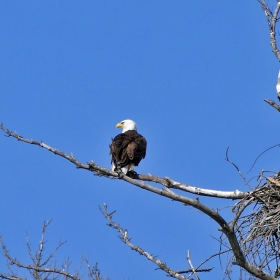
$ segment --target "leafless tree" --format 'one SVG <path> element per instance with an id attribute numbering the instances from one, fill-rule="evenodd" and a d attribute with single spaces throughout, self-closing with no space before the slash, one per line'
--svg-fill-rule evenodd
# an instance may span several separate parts
<path id="1" fill-rule="evenodd" d="M 26 241 L 28 253 L 32 264 L 24 264 L 15 258 L 11 256 L 3 240 L 2 236 L 0 236 L 0 244 L 2 248 L 5 257 L 8 270 L 10 274 L 5 274 L 0 272 L 0 279 L 16 280 L 31 279 L 39 280 L 46 279 L 61 279 L 78 280 L 82 279 L 97 280 L 108 280 L 111 278 L 102 276 L 98 267 L 97 262 L 93 267 L 90 263 L 88 259 L 84 257 L 81 262 L 80 268 L 72 273 L 70 271 L 71 262 L 67 259 L 62 265 L 58 265 L 55 259 L 55 255 L 59 249 L 65 242 L 59 242 L 58 246 L 48 256 L 44 258 L 46 239 L 45 240 L 46 230 L 50 223 L 50 221 L 48 221 L 43 224 L 41 239 L 39 243 L 39 247 L 33 255 L 32 251 L 31 246 L 28 236 L 26 236 Z M 23 276 L 20 276 L 20 272 L 17 270 L 24 271 L 28 271 L 30 277 L 27 278 Z M 82 269 L 83 265 L 85 267 L 86 275 L 82 274 Z"/>
<path id="2" fill-rule="evenodd" d="M 272 48 L 272 51 L 275 55 L 279 62 L 280 60 L 280 52 L 277 43 L 277 34 L 279 18 L 280 5 L 280 1 L 276 0 L 276 8 L 273 10 L 269 5 L 267 1 L 263 0 L 258 0 L 264 12 L 267 22 L 269 30 L 270 44 Z M 280 107 L 277 103 L 272 100 L 268 99 L 263 100 L 280 112 Z M 280 72 L 279 70 L 278 77 L 276 87 L 277 96 L 279 101 L 280 101 Z"/>
<path id="3" fill-rule="evenodd" d="M 218 224 L 222 234 L 220 239 L 221 249 L 215 256 L 217 256 L 227 252 L 232 254 L 227 267 L 227 272 L 229 276 L 232 265 L 236 265 L 240 267 L 245 279 L 252 276 L 262 279 L 277 279 L 279 274 L 278 267 L 279 258 L 278 253 L 279 233 L 278 226 L 279 222 L 280 196 L 278 191 L 280 184 L 280 174 L 277 174 L 273 177 L 264 177 L 262 172 L 256 187 L 251 187 L 236 165 L 229 160 L 228 150 L 225 157 L 237 170 L 251 190 L 250 192 L 241 192 L 237 190 L 231 192 L 203 189 L 178 182 L 166 177 L 162 178 L 150 175 L 145 175 L 135 174 L 132 178 L 121 173 L 119 174 L 100 166 L 92 161 L 89 163 L 81 163 L 72 155 L 66 154 L 44 143 L 25 138 L 8 130 L 1 124 L 0 128 L 8 137 L 12 137 L 23 142 L 41 147 L 73 163 L 77 168 L 81 168 L 89 171 L 97 176 L 101 176 L 105 178 L 116 178 L 146 190 L 192 207 L 203 213 Z M 107 205 L 104 205 L 103 215 L 108 219 L 109 225 L 119 231 L 121 240 L 132 249 L 144 256 L 149 260 L 153 262 L 170 276 L 177 279 L 190 279 L 193 275 L 197 280 L 199 272 L 209 272 L 212 268 L 201 268 L 201 266 L 194 268 L 191 262 L 190 253 L 188 253 L 188 261 L 190 265 L 190 270 L 176 271 L 172 269 L 161 260 L 156 258 L 142 248 L 131 243 L 127 231 L 113 221 L 112 217 L 115 212 L 107 213 Z M 194 193 L 200 196 L 208 196 L 223 199 L 238 200 L 232 210 L 235 214 L 234 218 L 231 222 L 227 222 L 222 216 L 218 210 L 214 210 L 199 201 L 199 199 L 192 199 L 187 196 L 177 194 L 176 190 L 184 191 L 186 193 Z M 252 210 L 252 205 L 256 205 L 255 210 Z M 154 183 L 162 186 L 157 187 Z M 263 179 L 267 180 L 263 183 Z"/>

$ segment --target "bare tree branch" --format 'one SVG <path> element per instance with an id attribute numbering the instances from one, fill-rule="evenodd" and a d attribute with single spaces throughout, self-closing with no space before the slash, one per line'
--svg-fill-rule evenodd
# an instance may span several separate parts
<path id="1" fill-rule="evenodd" d="M 33 264 L 30 265 L 21 263 L 20 261 L 15 258 L 11 257 L 5 245 L 1 236 L 0 237 L 0 242 L 3 252 L 5 259 L 6 257 L 8 268 L 10 265 L 29 272 L 34 280 L 38 280 L 59 279 L 63 279 L 80 280 L 83 278 L 79 275 L 82 267 L 74 274 L 69 272 L 68 269 L 70 264 L 69 260 L 65 262 L 62 269 L 58 269 L 55 263 L 51 262 L 51 260 L 54 256 L 54 255 L 58 250 L 65 242 L 60 242 L 53 252 L 47 257 L 45 261 L 43 259 L 43 254 L 45 250 L 44 244 L 46 243 L 45 238 L 46 230 L 50 223 L 50 222 L 45 222 L 42 228 L 42 233 L 39 248 L 37 252 L 33 256 L 30 244 L 27 237 L 28 254 Z M 109 276 L 105 278 L 101 275 L 97 262 L 93 268 L 87 259 L 83 257 L 83 262 L 86 263 L 88 272 L 88 279 L 95 280 L 109 280 Z M 10 269 L 11 275 L 4 274 L 0 274 L 0 279 L 17 280 L 25 280 L 28 278 L 22 278 L 17 275 Z"/>
<path id="2" fill-rule="evenodd" d="M 130 242 L 131 238 L 128 237 L 128 233 L 126 229 L 125 231 L 121 226 L 114 223 L 112 219 L 112 213 L 114 213 L 117 211 L 113 211 L 110 215 L 107 211 L 107 206 L 104 202 L 103 209 L 104 207 L 103 211 L 100 206 L 99 208 L 100 210 L 104 216 L 109 222 L 108 226 L 112 227 L 117 230 L 121 235 L 120 237 L 123 242 L 128 245 L 131 249 L 136 251 L 140 254 L 144 256 L 149 260 L 153 262 L 162 270 L 166 272 L 170 276 L 177 279 L 183 280 L 187 280 L 190 279 L 186 277 L 181 275 L 175 271 L 171 269 L 163 262 L 159 259 L 156 259 L 155 257 L 144 250 L 141 247 L 134 245 Z"/>
<path id="3" fill-rule="evenodd" d="M 280 112 L 280 106 L 273 101 L 272 100 L 264 99 L 265 103 L 266 102 Z"/>
<path id="4" fill-rule="evenodd" d="M 196 279 L 197 280 L 199 280 L 199 278 L 196 272 L 196 271 L 193 266 L 190 258 L 190 252 L 188 249 L 187 255 L 187 259 L 189 264 Z"/>
<path id="5" fill-rule="evenodd" d="M 26 280 L 26 278 L 22 278 L 15 276 L 11 276 L 3 274 L 0 273 L 0 279 L 15 280 Z"/>
<path id="6" fill-rule="evenodd" d="M 264 12 L 267 22 L 269 30 L 270 44 L 272 48 L 272 50 L 279 62 L 280 60 L 280 52 L 277 45 L 276 35 L 277 31 L 276 33 L 277 24 L 279 20 L 280 2 L 279 0 L 275 1 L 277 2 L 274 12 L 270 9 L 267 3 L 267 1 L 263 0 L 258 0 Z M 263 100 L 278 111 L 280 112 L 280 106 L 273 101 L 269 99 L 265 99 Z M 278 83 L 277 81 L 276 89 L 279 101 L 280 101 L 280 83 L 279 85 L 280 79 L 280 73 L 279 71 L 278 78 Z"/>
<path id="7" fill-rule="evenodd" d="M 36 141 L 31 139 L 27 139 L 17 134 L 12 132 L 7 129 L 1 123 L 0 129 L 6 133 L 7 137 L 11 137 L 15 138 L 20 141 L 30 144 L 36 145 L 40 147 L 44 148 L 55 154 L 60 156 L 66 159 L 75 164 L 77 168 L 85 169 L 94 173 L 94 175 L 108 177 L 114 179 L 121 179 L 142 188 L 146 189 L 147 184 L 141 183 L 136 180 L 149 181 L 161 184 L 165 187 L 172 188 L 204 196 L 208 196 L 220 198 L 233 199 L 238 199 L 246 197 L 249 194 L 246 192 L 241 192 L 237 190 L 232 192 L 227 192 L 200 188 L 185 184 L 174 181 L 168 177 L 162 178 L 150 175 L 146 175 L 134 174 L 130 177 L 123 174 L 123 172 L 120 177 L 117 173 L 113 172 L 103 167 L 99 166 L 92 161 L 88 164 L 84 164 L 75 159 L 73 155 L 68 155 L 42 142 Z M 153 190 L 147 189 L 151 191 Z"/>
<path id="8" fill-rule="evenodd" d="M 237 165 L 231 161 L 229 159 L 228 155 L 229 147 L 227 147 L 226 154 L 226 161 L 227 161 L 234 166 L 237 171 L 242 179 L 243 179 L 246 185 L 252 190 L 252 187 L 251 187 L 246 179 L 241 172 Z"/>
<path id="9" fill-rule="evenodd" d="M 180 190 L 199 195 L 203 196 L 207 196 L 219 198 L 230 199 L 238 199 L 246 197 L 249 194 L 246 192 L 242 192 L 238 190 L 233 191 L 229 192 L 225 191 L 220 191 L 208 189 L 204 189 L 197 187 L 177 182 L 165 176 L 165 180 L 169 183 L 168 188 L 172 188 Z"/>
<path id="10" fill-rule="evenodd" d="M 280 2 L 278 1 L 277 0 L 277 5 L 274 12 L 272 12 L 270 8 L 268 6 L 265 0 L 258 0 L 259 4 L 260 3 L 263 10 L 265 14 L 269 29 L 270 38 L 270 42 L 272 49 L 273 53 L 274 53 L 278 60 L 280 60 L 280 52 L 278 49 L 276 39 L 276 25 L 279 19 L 278 20 L 278 16 L 280 8 Z"/>
<path id="11" fill-rule="evenodd" d="M 101 274 L 100 269 L 98 267 L 98 263 L 97 263 L 92 267 L 88 260 L 89 259 L 84 258 L 85 263 L 86 262 L 88 270 L 88 277 L 89 275 L 90 279 L 99 280 L 110 280 L 108 276 L 104 279 L 104 278 Z"/>
<path id="12" fill-rule="evenodd" d="M 276 144 L 276 145 L 270 147 L 265 150 L 258 155 L 251 167 L 248 172 L 249 173 L 252 169 L 256 163 L 257 161 L 261 156 L 262 155 L 271 149 L 276 148 L 274 147 L 279 147 L 280 145 L 280 144 Z M 280 109 L 280 106 L 279 107 Z"/>
<path id="13" fill-rule="evenodd" d="M 215 267 L 210 267 L 212 268 L 199 269 L 194 270 L 198 273 L 199 272 L 209 272 Z M 185 270 L 175 271 L 179 274 L 192 273 L 192 269 L 187 269 Z M 190 277 L 189 275 L 188 277 Z"/>
<path id="14" fill-rule="evenodd" d="M 68 277 L 73 280 L 80 280 L 80 278 L 70 273 L 63 270 L 55 269 L 57 268 L 41 267 L 41 266 L 40 262 L 35 264 L 36 265 L 29 265 L 23 264 L 16 259 L 17 258 L 12 258 L 8 252 L 8 251 L 5 245 L 1 236 L 0 237 L 0 242 L 4 255 L 11 264 L 16 266 L 19 268 L 23 268 L 28 270 L 34 277 L 34 279 L 41 279 L 39 272 L 48 273 L 53 273 L 61 275 Z M 9 278 L 5 278 L 1 275 L 1 276 L 3 279 L 7 279 Z"/>
<path id="15" fill-rule="evenodd" d="M 200 272 L 200 269 L 199 268 L 204 264 L 214 257 L 219 256 L 223 254 L 231 251 L 231 249 L 226 249 L 228 250 L 220 251 L 219 252 L 214 254 L 210 256 L 205 260 L 199 264 L 195 270 L 196 272 Z M 212 269 L 213 268 L 209 269 L 212 270 Z M 209 271 L 208 269 L 207 272 Z"/>
<path id="16" fill-rule="evenodd" d="M 54 273 L 63 275 L 70 278 L 71 279 L 76 280 L 80 280 L 80 278 L 76 277 L 70 273 L 66 272 L 65 271 L 53 268 L 43 268 L 30 265 L 26 265 L 21 263 L 14 258 L 13 258 L 9 255 L 7 250 L 5 246 L 1 237 L 0 236 L 0 241 L 3 251 L 4 249 L 4 254 L 6 258 L 10 261 L 12 265 L 15 265 L 20 268 L 24 268 L 30 271 L 35 272 L 37 273 L 35 274 L 33 275 L 35 279 L 41 279 L 39 276 L 38 272 L 50 273 Z M 0 275 L 4 280 L 3 274 L 0 274 Z"/>

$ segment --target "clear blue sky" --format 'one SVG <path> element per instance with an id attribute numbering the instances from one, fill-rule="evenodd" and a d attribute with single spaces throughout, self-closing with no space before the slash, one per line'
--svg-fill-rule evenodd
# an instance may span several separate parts
<path id="1" fill-rule="evenodd" d="M 257 155 L 268 147 L 279 143 L 279 113 L 264 102 L 264 98 L 276 99 L 275 85 L 278 73 L 278 63 L 271 51 L 268 30 L 264 15 L 257 1 L 170 1 L 165 0 L 95 1 L 23 1 L 15 0 L 0 2 L 0 121 L 9 129 L 25 137 L 42 141 L 67 153 L 73 152 L 76 158 L 84 163 L 92 160 L 104 167 L 110 167 L 109 146 L 111 138 L 120 132 L 114 125 L 127 117 L 137 122 L 139 132 L 147 138 L 148 144 L 147 156 L 136 170 L 140 173 L 167 176 L 178 181 L 204 188 L 224 190 L 248 190 L 233 167 L 224 160 L 226 148 L 230 145 L 230 157 L 250 179 L 261 170 L 279 170 L 279 150 L 270 151 L 260 159 L 251 173 L 246 174 Z M 117 209 L 114 220 L 128 230 L 133 242 L 157 256 L 175 270 L 187 269 L 186 252 L 190 249 L 194 266 L 219 250 L 219 244 L 210 237 L 218 237 L 217 224 L 190 208 L 122 182 L 95 177 L 91 173 L 77 169 L 67 161 L 42 149 L 0 135 L 1 156 L 0 161 L 1 183 L 0 232 L 11 254 L 26 263 L 28 259 L 24 235 L 28 231 L 33 248 L 37 248 L 42 224 L 45 220 L 54 219 L 48 231 L 47 249 L 52 249 L 60 239 L 68 241 L 57 256 L 58 263 L 69 257 L 73 262 L 72 269 L 78 268 L 81 255 L 89 256 L 92 262 L 98 262 L 103 273 L 108 274 L 113 279 L 165 279 L 165 273 L 156 269 L 155 265 L 131 250 L 118 239 L 116 232 L 107 226 L 97 206 L 106 202 L 111 210 Z M 223 279 L 218 260 L 214 260 L 204 267 L 217 266 L 211 276 L 202 274 L 202 279 Z M 235 202 L 223 202 L 217 199 L 199 198 L 208 206 L 218 208 Z M 224 210 L 225 217 L 230 220 L 230 210 Z M 3 271 L 4 262 L 0 256 L 0 271 Z"/>

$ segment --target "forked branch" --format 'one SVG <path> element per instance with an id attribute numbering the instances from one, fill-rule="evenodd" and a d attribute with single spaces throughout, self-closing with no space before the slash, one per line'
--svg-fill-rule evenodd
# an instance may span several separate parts
<path id="1" fill-rule="evenodd" d="M 44 262 L 42 257 L 44 249 L 45 239 L 45 231 L 50 222 L 46 222 L 43 226 L 42 231 L 42 237 L 41 237 L 39 249 L 34 257 L 31 253 L 29 241 L 27 240 L 28 245 L 28 249 L 30 257 L 33 263 L 31 264 L 24 264 L 15 258 L 10 255 L 6 246 L 1 236 L 0 237 L 0 243 L 5 257 L 8 262 L 9 266 L 13 266 L 24 269 L 30 272 L 33 279 L 40 280 L 42 279 L 42 273 L 47 275 L 52 274 L 53 277 L 62 276 L 67 277 L 73 280 L 80 280 L 79 277 L 68 272 L 64 269 L 58 269 L 54 266 L 52 266 L 51 260 L 56 252 L 63 243 L 60 243 L 54 251 Z M 0 278 L 5 279 L 22 279 L 17 275 L 15 274 L 11 268 L 10 269 L 13 275 L 8 275 L 0 274 Z"/>
<path id="2" fill-rule="evenodd" d="M 186 270 L 178 272 L 174 270 L 167 266 L 167 264 L 162 261 L 146 251 L 140 247 L 135 245 L 131 243 L 131 239 L 128 235 L 128 231 L 123 229 L 120 225 L 117 225 L 113 220 L 112 218 L 113 214 L 117 211 L 114 211 L 110 213 L 108 213 L 106 204 L 103 204 L 103 210 L 100 206 L 99 208 L 100 210 L 104 216 L 108 221 L 108 226 L 112 227 L 117 230 L 120 234 L 120 239 L 133 250 L 144 256 L 149 260 L 155 263 L 159 268 L 160 269 L 164 271 L 171 277 L 182 280 L 186 280 L 191 279 L 187 277 L 182 275 L 183 273 L 187 273 L 192 271 L 196 276 L 196 273 L 201 272 L 207 272 L 211 270 L 213 268 L 207 269 L 199 269 L 195 270 L 191 265 L 191 269 L 187 271 Z M 188 261 L 190 262 L 189 258 Z"/>
<path id="3" fill-rule="evenodd" d="M 277 3 L 276 7 L 273 13 L 269 7 L 265 0 L 258 0 L 263 10 L 266 17 L 267 23 L 269 28 L 270 42 L 272 49 L 273 52 L 279 61 L 280 61 L 280 52 L 277 46 L 276 35 L 276 26 L 279 19 L 278 17 L 280 8 L 280 2 L 278 1 L 276 1 Z"/>
<path id="4" fill-rule="evenodd" d="M 45 238 L 46 230 L 50 223 L 51 222 L 45 222 L 42 228 L 42 234 L 40 242 L 39 248 L 35 254 L 33 255 L 31 251 L 31 246 L 27 238 L 27 242 L 28 251 L 32 264 L 24 264 L 17 259 L 12 257 L 9 252 L 1 236 L 0 237 L 0 245 L 2 248 L 4 256 L 7 260 L 7 264 L 10 274 L 6 274 L 0 273 L 0 279 L 17 280 L 25 280 L 28 278 L 21 278 L 19 275 L 19 271 L 24 271 L 24 275 L 29 272 L 31 278 L 36 280 L 49 279 L 63 279 L 80 280 L 83 278 L 80 274 L 80 271 L 76 271 L 75 273 L 69 273 L 69 262 L 65 262 L 62 269 L 57 268 L 56 264 L 53 260 L 55 254 L 58 250 L 65 242 L 60 242 L 51 254 L 44 260 L 42 255 L 46 253 L 44 245 L 46 243 Z M 109 277 L 104 278 L 101 274 L 99 268 L 98 270 L 97 263 L 93 268 L 87 259 L 83 259 L 87 266 L 88 274 L 88 279 L 93 280 L 109 280 Z M 13 271 L 12 267 L 16 267 L 17 274 Z"/>

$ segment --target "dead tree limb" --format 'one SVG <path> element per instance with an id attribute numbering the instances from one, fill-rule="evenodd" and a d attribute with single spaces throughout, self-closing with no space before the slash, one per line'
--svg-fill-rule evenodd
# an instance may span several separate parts
<path id="1" fill-rule="evenodd" d="M 60 275 L 68 278 L 74 280 L 80 280 L 81 278 L 68 272 L 65 270 L 57 269 L 56 267 L 52 267 L 50 261 L 59 247 L 64 243 L 60 243 L 51 255 L 44 261 L 43 261 L 42 257 L 44 249 L 45 239 L 45 232 L 46 228 L 49 224 L 49 222 L 45 222 L 43 226 L 42 231 L 42 237 L 41 237 L 39 249 L 34 257 L 29 250 L 29 255 L 32 255 L 31 259 L 33 263 L 32 265 L 24 264 L 15 258 L 11 257 L 6 246 L 3 240 L 1 235 L 0 238 L 0 244 L 2 248 L 5 257 L 9 264 L 18 268 L 22 268 L 30 272 L 31 276 L 37 280 L 42 280 L 42 274 L 51 274 L 54 276 Z M 22 279 L 13 273 L 9 275 L 0 274 L 0 278 L 5 279 Z M 30 243 L 27 247 L 30 248 Z M 46 268 L 42 266 L 47 265 Z"/>
<path id="2" fill-rule="evenodd" d="M 191 261 L 190 254 L 190 250 L 188 250 L 187 255 L 187 259 L 192 271 L 192 272 L 194 275 L 196 279 L 196 280 L 200 280 L 196 272 L 196 270 L 195 270 Z"/>
<path id="3" fill-rule="evenodd" d="M 108 226 L 112 227 L 117 230 L 120 234 L 120 239 L 133 250 L 144 256 L 149 260 L 156 264 L 159 268 L 160 269 L 164 271 L 171 277 L 182 280 L 190 280 L 190 278 L 186 277 L 167 266 L 167 264 L 160 260 L 161 259 L 156 258 L 151 254 L 146 251 L 140 247 L 135 245 L 131 243 L 131 239 L 128 235 L 128 231 L 123 229 L 120 225 L 118 225 L 113 221 L 112 216 L 116 211 L 111 212 L 113 213 L 108 213 L 107 210 L 107 205 L 105 204 L 104 203 L 103 208 L 99 207 L 100 210 L 104 216 L 108 221 Z M 194 271 L 194 268 L 192 267 L 191 271 Z"/>
<path id="4" fill-rule="evenodd" d="M 38 250 L 32 255 L 31 249 L 31 245 L 27 237 L 26 242 L 29 256 L 31 260 L 31 264 L 24 264 L 17 259 L 12 257 L 9 252 L 1 236 L 0 237 L 0 247 L 2 247 L 3 254 L 6 259 L 8 268 L 11 274 L 6 274 L 0 273 L 0 279 L 15 280 L 26 280 L 32 278 L 23 278 L 18 275 L 20 269 L 26 273 L 29 272 L 31 277 L 36 280 L 51 279 L 57 279 L 55 280 L 63 279 L 80 280 L 85 278 L 80 275 L 80 271 L 76 271 L 75 273 L 69 273 L 69 262 L 67 262 L 62 265 L 62 269 L 57 268 L 55 260 L 53 261 L 55 254 L 59 249 L 65 242 L 60 242 L 53 252 L 44 259 L 42 254 L 45 254 L 45 249 L 44 245 L 46 242 L 45 236 L 47 227 L 49 226 L 50 222 L 45 222 L 42 228 L 41 238 Z M 109 280 L 109 277 L 103 277 L 100 272 L 97 263 L 92 267 L 87 258 L 83 258 L 83 262 L 86 263 L 87 268 L 88 272 L 88 279 L 93 280 Z M 17 274 L 13 271 L 12 267 L 16 268 Z"/>
<path id="5" fill-rule="evenodd" d="M 278 111 L 280 112 L 280 106 L 277 104 L 272 100 L 264 99 L 264 101 L 270 105 Z"/>
<path id="6" fill-rule="evenodd" d="M 107 169 L 96 164 L 92 161 L 86 164 L 82 163 L 76 159 L 75 159 L 73 155 L 69 155 L 40 141 L 25 138 L 17 134 L 10 131 L 3 126 L 3 124 L 0 124 L 0 129 L 5 133 L 7 137 L 12 137 L 20 141 L 30 144 L 38 146 L 47 150 L 68 160 L 76 166 L 76 168 L 83 169 L 93 172 L 94 175 L 108 177 L 112 179 L 121 179 L 127 182 L 135 185 L 142 188 L 146 189 L 147 184 L 139 182 L 139 180 L 150 182 L 154 182 L 159 184 L 170 189 L 172 188 L 191 193 L 203 196 L 207 196 L 228 199 L 239 199 L 248 196 L 248 193 L 237 190 L 229 192 L 201 188 L 190 185 L 177 182 L 167 177 L 163 178 L 158 177 L 150 175 L 151 174 L 145 175 L 137 174 L 132 177 L 125 176 L 123 173 L 121 177 L 116 173 Z M 148 189 L 146 190 L 152 191 L 152 189 Z"/>
<path id="7" fill-rule="evenodd" d="M 278 16 L 280 8 L 280 2 L 276 0 L 277 4 L 274 13 L 268 6 L 268 5 L 265 0 L 258 0 L 264 12 L 267 22 L 269 28 L 270 42 L 272 49 L 273 52 L 279 61 L 280 61 L 280 52 L 277 46 L 276 35 L 276 26 L 279 19 Z"/>

